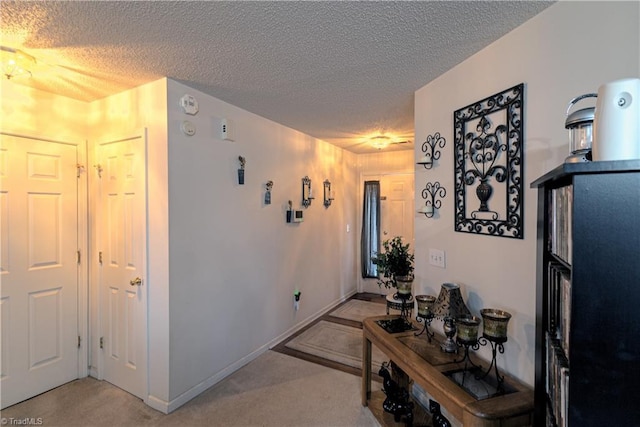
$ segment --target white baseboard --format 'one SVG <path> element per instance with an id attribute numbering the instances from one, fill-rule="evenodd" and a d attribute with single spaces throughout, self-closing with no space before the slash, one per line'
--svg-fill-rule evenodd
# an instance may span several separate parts
<path id="1" fill-rule="evenodd" d="M 318 312 L 316 314 L 297 324 L 279 336 L 269 342 L 269 350 L 282 342 L 298 331 L 302 329 L 310 324 L 325 314 L 332 310 L 337 306 L 351 297 L 357 293 L 355 289 L 354 291 L 348 293 L 344 296 L 334 301 Z"/>
<path id="2" fill-rule="evenodd" d="M 296 332 L 314 321 L 354 295 L 357 291 L 355 290 L 331 303 L 326 307 L 314 315 L 297 324 L 279 336 L 270 341 L 249 354 L 230 365 L 181 394 L 174 399 L 167 401 L 150 395 L 145 399 L 145 403 L 152 408 L 166 414 L 170 413 L 186 403 L 217 383 L 252 361 L 265 352 L 285 340 Z"/>

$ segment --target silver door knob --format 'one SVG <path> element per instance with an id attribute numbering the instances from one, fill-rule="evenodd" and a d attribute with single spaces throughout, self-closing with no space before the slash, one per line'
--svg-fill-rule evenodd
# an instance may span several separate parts
<path id="1" fill-rule="evenodd" d="M 131 280 L 130 283 L 131 286 L 141 286 L 142 284 L 142 279 L 140 277 L 136 277 L 136 278 Z"/>

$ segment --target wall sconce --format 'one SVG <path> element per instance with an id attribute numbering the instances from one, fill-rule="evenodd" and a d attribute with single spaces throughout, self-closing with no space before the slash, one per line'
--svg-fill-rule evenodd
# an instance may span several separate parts
<path id="1" fill-rule="evenodd" d="M 428 218 L 432 218 L 435 214 L 435 210 L 441 208 L 441 200 L 438 198 L 444 198 L 446 195 L 446 189 L 440 185 L 440 183 L 436 181 L 435 183 L 428 182 L 425 187 L 422 191 L 422 198 L 425 199 L 425 205 L 417 211 L 423 214 Z"/>
<path id="2" fill-rule="evenodd" d="M 426 169 L 430 169 L 434 166 L 434 161 L 439 159 L 442 152 L 435 147 L 445 148 L 446 142 L 445 138 L 441 136 L 439 132 L 437 132 L 433 135 L 429 135 L 426 140 L 422 145 L 423 156 L 417 161 L 417 164 L 422 164 Z"/>
<path id="3" fill-rule="evenodd" d="M 241 156 L 238 157 L 240 164 L 240 169 L 238 169 L 238 179 L 239 185 L 244 185 L 244 170 L 246 162 L 246 161 L 245 157 Z"/>
<path id="4" fill-rule="evenodd" d="M 273 181 L 269 180 L 266 184 L 266 189 L 264 202 L 266 206 L 267 205 L 271 204 L 271 192 L 273 185 Z"/>
<path id="5" fill-rule="evenodd" d="M 0 46 L 0 63 L 4 76 L 8 79 L 21 76 L 31 76 L 31 69 L 36 65 L 36 61 L 34 57 L 20 50 L 4 46 Z"/>
<path id="6" fill-rule="evenodd" d="M 324 205 L 325 207 L 329 207 L 334 199 L 334 196 L 331 189 L 331 185 L 330 181 L 326 179 L 323 184 L 324 186 Z"/>
<path id="7" fill-rule="evenodd" d="M 302 180 L 302 205 L 306 208 L 310 206 L 311 202 L 314 198 L 312 193 L 311 182 L 310 178 L 306 175 Z"/>

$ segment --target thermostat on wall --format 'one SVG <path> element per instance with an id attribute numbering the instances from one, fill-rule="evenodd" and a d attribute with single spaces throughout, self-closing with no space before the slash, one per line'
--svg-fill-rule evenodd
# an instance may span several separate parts
<path id="1" fill-rule="evenodd" d="M 199 109 L 197 100 L 192 95 L 186 94 L 180 99 L 180 105 L 183 111 L 187 114 L 194 115 L 198 113 Z"/>

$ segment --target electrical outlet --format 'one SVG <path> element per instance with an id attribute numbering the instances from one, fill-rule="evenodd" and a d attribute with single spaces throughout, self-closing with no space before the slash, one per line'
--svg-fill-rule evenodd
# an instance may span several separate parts
<path id="1" fill-rule="evenodd" d="M 434 266 L 442 268 L 445 268 L 445 252 L 441 250 L 435 249 L 431 249 L 430 247 L 429 252 L 429 263 Z"/>

